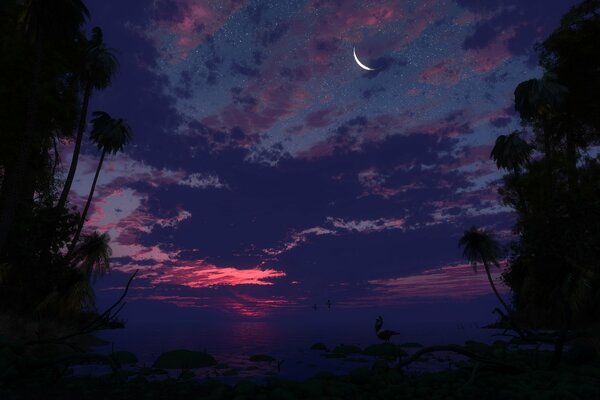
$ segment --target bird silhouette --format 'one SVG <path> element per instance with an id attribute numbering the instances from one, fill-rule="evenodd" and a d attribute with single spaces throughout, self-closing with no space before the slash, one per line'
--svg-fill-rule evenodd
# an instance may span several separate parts
<path id="1" fill-rule="evenodd" d="M 327 304 L 328 309 L 331 309 L 331 304 L 332 306 L 331 300 L 329 300 L 328 299 Z"/>
<path id="2" fill-rule="evenodd" d="M 317 310 L 317 306 L 315 303 L 313 307 L 316 312 Z"/>
<path id="3" fill-rule="evenodd" d="M 390 338 L 395 335 L 399 335 L 399 332 L 390 330 L 381 330 L 381 329 L 383 325 L 383 319 L 380 315 L 376 320 L 375 325 L 375 332 L 378 338 L 386 342 L 389 342 Z"/>

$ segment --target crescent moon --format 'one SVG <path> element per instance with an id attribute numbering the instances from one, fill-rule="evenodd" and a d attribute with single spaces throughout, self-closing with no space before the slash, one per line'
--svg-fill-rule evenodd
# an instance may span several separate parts
<path id="1" fill-rule="evenodd" d="M 354 58 L 357 64 L 363 69 L 368 71 L 372 71 L 376 69 L 374 69 L 367 66 L 362 63 L 357 56 L 355 49 L 355 47 L 354 46 L 353 51 Z"/>

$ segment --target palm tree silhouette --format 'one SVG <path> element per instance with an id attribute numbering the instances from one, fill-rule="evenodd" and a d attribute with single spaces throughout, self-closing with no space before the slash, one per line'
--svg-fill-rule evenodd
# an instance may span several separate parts
<path id="1" fill-rule="evenodd" d="M 396 331 L 388 330 L 381 330 L 381 329 L 383 325 L 383 319 L 380 315 L 376 320 L 375 325 L 375 332 L 378 338 L 386 342 L 389 342 L 390 338 L 395 335 L 399 335 L 400 333 Z"/>
<path id="2" fill-rule="evenodd" d="M 91 202 L 100 171 L 105 157 L 107 153 L 112 154 L 122 151 L 124 147 L 132 138 L 132 130 L 122 118 L 115 119 L 105 112 L 93 112 L 93 127 L 90 136 L 91 139 L 102 152 L 92 185 L 79 225 L 69 249 L 67 257 L 70 258 L 76 245 L 77 245 Z"/>
<path id="3" fill-rule="evenodd" d="M 488 280 L 496 296 L 507 312 L 510 314 L 511 310 L 499 294 L 493 282 L 490 271 L 489 264 L 492 263 L 498 267 L 499 265 L 497 260 L 502 254 L 500 246 L 491 233 L 483 229 L 479 229 L 474 226 L 465 232 L 459 241 L 459 246 L 463 246 L 463 255 L 472 265 L 476 273 L 477 269 L 477 263 L 482 262 L 484 266 Z"/>
<path id="4" fill-rule="evenodd" d="M 63 271 L 63 276 L 60 283 L 55 285 L 51 292 L 36 306 L 35 312 L 40 313 L 44 313 L 49 312 L 53 315 L 68 315 L 74 313 L 80 312 L 82 308 L 95 308 L 95 294 L 88 278 L 84 272 L 79 269 L 68 268 Z"/>
<path id="5" fill-rule="evenodd" d="M 103 34 L 100 27 L 93 28 L 91 38 L 86 44 L 83 56 L 82 65 L 79 79 L 84 88 L 78 128 L 72 159 L 67 177 L 57 205 L 57 209 L 62 210 L 67 200 L 76 170 L 84 131 L 85 130 L 89 100 L 93 90 L 104 89 L 109 86 L 118 67 L 118 62 L 112 49 L 106 47 L 103 41 Z"/>
<path id="6" fill-rule="evenodd" d="M 521 178 L 521 170 L 525 165 L 529 165 L 529 159 L 534 147 L 521 138 L 519 131 L 514 131 L 508 135 L 501 135 L 497 138 L 494 146 L 489 156 L 496 162 L 498 169 L 504 169 L 511 172 L 516 179 Z M 527 205 L 524 198 L 521 187 L 517 185 L 516 190 L 519 205 L 526 214 L 527 212 Z"/>
<path id="7" fill-rule="evenodd" d="M 529 162 L 529 158 L 532 152 L 533 147 L 521 138 L 519 131 L 514 131 L 508 135 L 501 135 L 497 138 L 494 146 L 489 156 L 496 162 L 498 169 L 504 169 L 512 172 L 518 175 L 522 167 Z"/>
<path id="8" fill-rule="evenodd" d="M 551 124 L 552 118 L 558 114 L 563 105 L 567 88 L 558 82 L 557 77 L 554 73 L 546 72 L 541 79 L 531 79 L 520 83 L 514 91 L 515 99 L 515 108 L 519 113 L 522 119 L 538 127 L 543 134 L 543 143 L 549 182 L 551 183 L 551 173 L 555 143 L 555 132 L 557 124 Z M 575 148 L 570 133 L 567 137 L 567 147 L 570 153 Z"/>
<path id="9" fill-rule="evenodd" d="M 109 233 L 103 233 L 93 232 L 92 234 L 84 236 L 82 241 L 74 248 L 72 264 L 84 272 L 88 278 L 94 280 L 110 272 L 110 259 L 112 252 L 109 244 L 110 238 Z"/>
<path id="10" fill-rule="evenodd" d="M 9 166 L 5 166 L 2 189 L 0 195 L 3 200 L 3 205 L 0 211 L 0 252 L 4 249 L 9 233 L 19 211 L 28 208 L 35 191 L 35 172 L 31 160 L 39 149 L 38 144 L 44 142 L 45 137 L 41 137 L 43 130 L 38 127 L 44 95 L 42 91 L 45 86 L 43 79 L 43 73 L 47 58 L 49 49 L 73 46 L 80 29 L 89 17 L 89 12 L 82 0 L 58 0 L 54 1 L 40 0 L 23 0 L 18 2 L 18 21 L 16 27 L 17 35 L 31 43 L 33 51 L 31 79 L 29 88 L 25 88 L 28 92 L 25 123 L 15 158 Z"/>

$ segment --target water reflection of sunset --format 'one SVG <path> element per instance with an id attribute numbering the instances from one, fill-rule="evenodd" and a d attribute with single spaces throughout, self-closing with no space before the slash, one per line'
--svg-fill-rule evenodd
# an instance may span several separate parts
<path id="1" fill-rule="evenodd" d="M 244 317 L 266 317 L 278 311 L 288 310 L 302 306 L 297 302 L 274 296 L 270 297 L 257 297 L 246 294 L 232 292 L 227 296 L 212 296 L 207 297 L 203 296 L 183 295 L 154 295 L 132 296 L 133 300 L 152 300 L 159 301 L 171 304 L 181 308 L 214 309 Z"/>

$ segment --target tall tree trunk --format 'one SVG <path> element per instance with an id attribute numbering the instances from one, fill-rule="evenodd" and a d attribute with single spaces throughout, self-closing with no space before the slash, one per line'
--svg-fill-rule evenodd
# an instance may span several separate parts
<path id="1" fill-rule="evenodd" d="M 81 112 L 76 140 L 70 167 L 57 207 L 60 212 L 63 209 L 66 203 L 75 174 L 82 141 L 85 128 L 88 106 L 92 91 L 92 86 L 91 82 L 88 82 L 85 87 Z"/>
<path id="2" fill-rule="evenodd" d="M 484 266 L 488 280 L 495 294 L 499 301 L 505 309 L 508 314 L 512 314 L 512 311 L 504 301 L 497 290 L 494 283 L 493 282 L 490 271 L 487 261 L 484 261 Z"/>
<path id="3" fill-rule="evenodd" d="M 86 218 L 91 202 L 95 189 L 100 171 L 106 154 L 106 150 L 103 150 L 95 175 L 87 201 L 85 207 L 83 211 L 79 225 L 73 240 L 70 246 L 67 254 L 67 258 L 70 258 L 76 245 L 78 241 L 83 227 L 85 223 Z"/>
<path id="4" fill-rule="evenodd" d="M 36 139 L 37 119 L 39 108 L 39 101 L 38 97 L 39 93 L 38 84 L 41 80 L 43 59 L 43 51 L 41 43 L 37 40 L 35 47 L 35 56 L 36 60 L 33 72 L 25 125 L 22 137 L 20 150 L 13 165 L 6 168 L 2 188 L 0 210 L 0 254 L 5 254 L 5 246 L 17 214 L 23 206 L 21 202 L 27 194 L 29 187 L 33 187 L 27 179 L 35 179 L 35 175 L 31 169 L 31 164 L 32 156 L 36 153 L 35 148 L 38 141 Z"/>
<path id="5" fill-rule="evenodd" d="M 528 215 L 528 208 L 523 193 L 522 188 L 520 184 L 517 184 L 516 187 L 517 200 L 522 210 L 525 215 Z M 515 168 L 513 171 L 514 176 L 517 182 L 519 182 L 521 178 L 521 175 L 518 168 Z"/>
<path id="6" fill-rule="evenodd" d="M 576 192 L 578 187 L 577 166 L 577 150 L 573 134 L 570 129 L 567 129 L 566 135 L 567 153 L 567 166 L 568 170 L 567 172 L 570 195 L 574 195 Z"/>
<path id="7" fill-rule="evenodd" d="M 572 311 L 568 299 L 564 298 L 562 302 L 564 309 L 564 319 L 563 324 L 556 339 L 555 344 L 554 352 L 551 365 L 554 368 L 561 362 L 564 348 L 568 332 L 570 328 L 572 320 Z"/>

